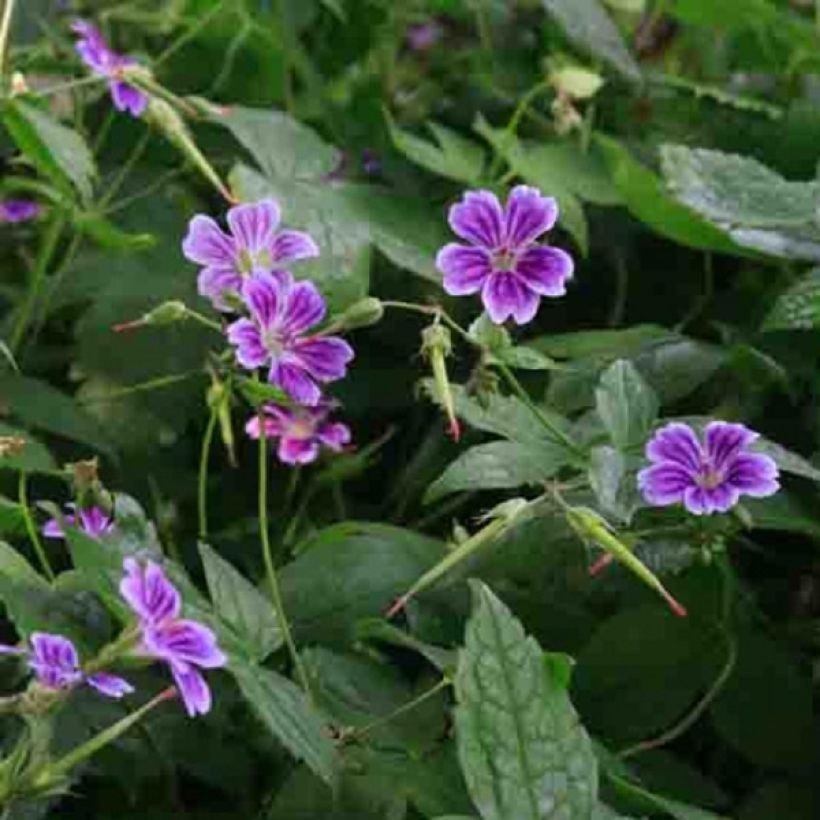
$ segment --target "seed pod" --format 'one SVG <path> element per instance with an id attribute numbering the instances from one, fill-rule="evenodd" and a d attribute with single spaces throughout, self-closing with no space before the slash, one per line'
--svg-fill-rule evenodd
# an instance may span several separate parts
<path id="1" fill-rule="evenodd" d="M 456 416 L 453 396 L 447 372 L 445 359 L 452 353 L 452 342 L 449 330 L 437 322 L 422 330 L 422 342 L 421 353 L 429 360 L 433 372 L 434 382 L 439 401 L 444 409 L 448 419 L 450 434 L 454 441 L 459 441 L 461 434 L 460 424 Z"/>

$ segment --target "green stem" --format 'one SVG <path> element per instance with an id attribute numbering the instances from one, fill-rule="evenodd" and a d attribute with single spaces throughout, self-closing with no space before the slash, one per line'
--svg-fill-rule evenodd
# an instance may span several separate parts
<path id="1" fill-rule="evenodd" d="M 208 535 L 207 492 L 208 466 L 211 446 L 219 414 L 219 409 L 217 405 L 212 410 L 203 436 L 199 466 L 198 483 L 198 507 L 199 539 L 206 542 Z"/>
<path id="2" fill-rule="evenodd" d="M 38 532 L 29 507 L 27 488 L 27 473 L 22 469 L 19 476 L 18 495 L 26 530 L 36 553 L 44 573 L 50 582 L 54 582 L 56 576 L 51 566 Z"/>
<path id="3" fill-rule="evenodd" d="M 147 147 L 152 135 L 150 130 L 146 129 L 131 152 L 128 158 L 122 165 L 119 171 L 107 190 L 100 200 L 99 206 L 102 210 L 108 205 L 119 190 L 131 171 L 139 161 L 144 153 Z"/>
<path id="4" fill-rule="evenodd" d="M 507 381 L 513 391 L 524 404 L 528 407 L 555 442 L 563 446 L 575 456 L 585 460 L 586 455 L 582 449 L 566 434 L 555 425 L 533 401 L 507 365 L 496 361 L 495 365 Z"/>
<path id="5" fill-rule="evenodd" d="M 177 51 L 190 41 L 216 17 L 223 9 L 227 0 L 219 0 L 208 12 L 200 16 L 198 20 L 185 32 L 160 53 L 153 62 L 153 67 L 157 67 L 168 59 Z"/>
<path id="6" fill-rule="evenodd" d="M 0 74 L 5 75 L 5 67 L 8 48 L 11 23 L 15 2 L 15 0 L 5 0 L 3 7 L 2 16 L 0 20 Z"/>
<path id="7" fill-rule="evenodd" d="M 77 401 L 81 406 L 108 403 L 130 395 L 151 391 L 179 383 L 201 373 L 199 369 L 180 374 L 171 374 L 111 391 L 101 396 L 91 396 Z"/>
<path id="8" fill-rule="evenodd" d="M 269 534 L 267 510 L 267 469 L 268 463 L 267 438 L 264 434 L 264 420 L 260 416 L 259 457 L 258 467 L 259 483 L 258 506 L 260 533 L 264 563 L 273 607 L 285 642 L 301 685 L 309 700 L 314 701 L 308 677 L 294 641 L 286 614 L 276 571 L 273 560 Z"/>
<path id="9" fill-rule="evenodd" d="M 224 333 L 222 326 L 217 322 L 208 318 L 194 310 L 186 307 L 185 314 L 186 318 L 192 319 L 202 325 L 223 335 Z"/>
<path id="10" fill-rule="evenodd" d="M 86 77 L 78 78 L 41 89 L 35 92 L 38 97 L 45 97 L 84 86 L 95 84 L 102 84 L 106 78 L 100 76 L 92 75 Z"/>
<path id="11" fill-rule="evenodd" d="M 360 728 L 355 728 L 342 735 L 341 741 L 344 742 L 355 738 L 359 738 L 382 726 L 387 724 L 406 713 L 414 709 L 452 684 L 450 678 L 444 677 L 435 685 L 407 703 L 397 708 L 388 714 L 373 721 Z"/>
<path id="12" fill-rule="evenodd" d="M 27 294 L 11 336 L 9 346 L 13 353 L 17 352 L 24 337 L 43 282 L 50 263 L 56 250 L 61 235 L 66 224 L 65 214 L 57 213 L 53 217 L 43 238 L 32 275 Z"/>

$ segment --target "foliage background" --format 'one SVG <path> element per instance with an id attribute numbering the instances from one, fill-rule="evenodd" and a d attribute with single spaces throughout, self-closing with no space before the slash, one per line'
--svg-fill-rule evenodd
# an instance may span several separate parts
<path id="1" fill-rule="evenodd" d="M 410 605 L 402 636 L 378 620 L 386 605 L 441 556 L 455 519 L 467 525 L 520 484 L 526 431 L 502 405 L 456 445 L 446 438 L 438 409 L 414 389 L 425 373 L 415 318 L 400 313 L 355 334 L 357 363 L 338 391 L 358 443 L 357 453 L 303 472 L 294 491 L 286 468 L 271 471 L 270 511 L 287 606 L 324 712 L 336 726 L 365 726 L 433 686 L 463 640 L 470 604 L 464 577 L 483 578 L 545 650 L 575 658 L 569 695 L 593 741 L 603 799 L 623 815 L 784 820 L 811 818 L 817 725 L 812 715 L 818 639 L 817 481 L 820 293 L 816 171 L 820 133 L 818 31 L 813 4 L 786 0 L 610 0 L 417 0 L 196 0 L 72 3 L 26 0 L 14 20 L 12 62 L 36 92 L 80 73 L 66 24 L 75 12 L 100 21 L 122 51 L 139 55 L 166 88 L 228 107 L 192 125 L 200 148 L 244 199 L 271 192 L 282 202 L 286 223 L 315 233 L 324 255 L 305 269 L 338 312 L 369 292 L 384 299 L 440 302 L 466 325 L 476 306 L 444 298 L 432 260 L 446 238 L 445 209 L 465 188 L 523 179 L 561 200 L 560 241 L 578 260 L 571 294 L 542 307 L 527 346 L 568 366 L 521 374 L 532 394 L 596 441 L 595 390 L 600 374 L 616 359 L 628 360 L 660 399 L 664 415 L 738 418 L 801 456 L 781 495 L 747 507 L 755 528 L 731 539 L 728 562 L 703 560 L 703 532 L 647 541 L 644 556 L 691 613 L 681 621 L 620 569 L 590 580 L 587 554 L 557 513 L 526 521 L 464 567 L 453 580 Z M 113 335 L 111 327 L 171 298 L 197 305 L 195 273 L 178 248 L 193 212 L 221 213 L 224 205 L 159 132 L 112 113 L 102 89 L 91 85 L 49 95 L 48 111 L 85 140 L 67 161 L 73 178 L 56 188 L 66 216 L 24 339 L 11 362 L 0 358 L 0 432 L 24 429 L 43 443 L 30 455 L 35 499 L 64 499 L 64 483 L 47 473 L 57 464 L 98 454 L 107 486 L 140 500 L 164 547 L 205 587 L 196 523 L 200 445 L 207 420 L 205 356 L 214 340 L 188 323 Z M 191 722 L 168 712 L 99 757 L 57 811 L 61 817 L 128 817 L 409 818 L 477 815 L 456 758 L 451 694 L 440 690 L 414 710 L 342 748 L 345 774 L 335 797 L 314 773 L 323 767 L 294 761 L 241 697 L 269 701 L 273 723 L 290 708 L 256 667 L 282 642 L 262 610 L 238 613 L 217 599 L 215 608 L 236 627 L 256 671 L 217 678 L 217 707 L 207 720 Z M 254 582 L 262 577 L 257 544 L 255 450 L 238 434 L 236 467 L 216 443 L 207 476 L 214 567 L 222 557 Z M 0 233 L 0 338 L 9 339 L 25 301 L 43 224 Z M 557 135 L 548 74 L 562 58 L 584 65 L 606 81 L 592 99 L 579 102 L 580 130 Z M 99 637 L 112 626 L 74 572 L 45 611 Z M 15 500 L 18 465 L 2 464 L 0 531 L 23 554 L 28 549 Z M 110 720 L 109 707 L 80 697 L 61 731 L 65 744 Z M 34 177 L 8 133 L 3 135 L 4 191 Z M 466 641 L 479 654 L 481 621 L 496 605 L 485 587 L 474 587 L 476 613 Z M 14 596 L 13 561 L 4 548 L 4 604 L 18 627 L 25 608 Z M 488 432 L 511 441 L 456 472 L 455 457 L 489 440 Z M 412 49 L 407 32 L 433 22 L 438 38 L 427 50 Z M 466 350 L 451 363 L 453 382 L 467 382 L 474 363 Z M 133 510 L 135 540 L 158 550 L 152 531 Z M 632 751 L 689 717 L 691 725 L 650 749 Z M 244 422 L 248 409 L 236 401 L 234 427 Z M 264 668 L 287 672 L 278 652 Z M 630 408 L 639 383 L 620 398 Z"/>

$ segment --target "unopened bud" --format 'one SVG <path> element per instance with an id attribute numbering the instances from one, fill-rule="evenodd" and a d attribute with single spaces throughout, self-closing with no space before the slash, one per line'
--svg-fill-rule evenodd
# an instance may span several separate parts
<path id="1" fill-rule="evenodd" d="M 115 332 L 121 332 L 149 325 L 163 325 L 185 320 L 188 316 L 188 310 L 185 304 L 178 300 L 172 300 L 161 304 L 138 319 L 114 325 Z"/>
<path id="2" fill-rule="evenodd" d="M 455 412 L 454 401 L 446 368 L 445 358 L 452 353 L 452 342 L 449 330 L 436 321 L 422 331 L 422 345 L 421 352 L 430 362 L 433 372 L 435 386 L 438 400 L 444 410 L 449 422 L 449 432 L 454 441 L 459 441 L 461 434 L 461 428 Z"/>
<path id="3" fill-rule="evenodd" d="M 384 307 L 380 300 L 374 297 L 367 297 L 356 302 L 345 310 L 336 320 L 333 324 L 339 330 L 348 330 L 370 326 L 378 323 L 384 316 Z"/>
<path id="4" fill-rule="evenodd" d="M 206 396 L 206 401 L 212 412 L 216 413 L 221 437 L 224 446 L 231 466 L 236 466 L 235 445 L 231 414 L 231 393 L 229 387 L 212 374 L 212 383 L 208 389 Z"/>

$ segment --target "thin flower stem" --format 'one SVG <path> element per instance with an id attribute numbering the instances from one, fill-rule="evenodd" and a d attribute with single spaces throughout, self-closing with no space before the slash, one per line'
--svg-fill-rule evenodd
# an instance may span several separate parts
<path id="1" fill-rule="evenodd" d="M 274 565 L 268 527 L 267 504 L 268 487 L 267 474 L 268 457 L 267 446 L 267 438 L 264 434 L 264 419 L 260 417 L 259 455 L 258 470 L 259 484 L 258 507 L 260 533 L 264 563 L 273 607 L 285 642 L 301 685 L 310 702 L 314 703 L 308 676 L 294 641 L 286 614 L 276 571 Z"/>
<path id="2" fill-rule="evenodd" d="M 222 336 L 224 332 L 222 327 L 218 322 L 214 321 L 199 313 L 198 312 L 186 307 L 185 314 L 186 317 L 195 321 L 210 329 L 216 331 Z"/>
<path id="3" fill-rule="evenodd" d="M 5 68 L 9 42 L 9 38 L 11 23 L 15 2 L 15 0 L 4 0 L 2 15 L 0 19 L 0 74 L 5 75 Z"/>
<path id="4" fill-rule="evenodd" d="M 198 507 L 199 539 L 206 542 L 208 535 L 207 490 L 208 466 L 212 441 L 219 415 L 219 409 L 216 405 L 211 411 L 202 441 L 198 478 Z"/>
<path id="5" fill-rule="evenodd" d="M 24 337 L 40 292 L 41 287 L 67 221 L 64 213 L 58 213 L 53 216 L 42 240 L 26 296 L 10 338 L 9 347 L 13 353 L 17 353 Z"/>
<path id="6" fill-rule="evenodd" d="M 144 382 L 111 391 L 101 396 L 94 396 L 78 399 L 78 403 L 82 406 L 109 403 L 130 395 L 156 390 L 179 383 L 202 373 L 199 369 L 180 374 L 172 374 L 155 378 Z"/>
<path id="7" fill-rule="evenodd" d="M 227 0 L 220 0 L 205 14 L 201 15 L 189 29 L 178 37 L 154 59 L 152 64 L 154 68 L 159 66 L 190 41 L 216 17 L 223 9 Z"/>
<path id="8" fill-rule="evenodd" d="M 435 685 L 412 700 L 394 710 L 390 713 L 369 723 L 362 727 L 352 729 L 341 736 L 340 741 L 345 742 L 353 739 L 357 739 L 411 711 L 444 689 L 452 685 L 452 681 L 448 677 L 444 677 Z"/>
<path id="9" fill-rule="evenodd" d="M 41 89 L 35 89 L 34 92 L 38 97 L 45 97 L 66 91 L 72 90 L 76 88 L 94 84 L 100 84 L 104 82 L 106 78 L 95 75 L 88 76 L 74 79 Z"/>
<path id="10" fill-rule="evenodd" d="M 18 496 L 26 530 L 36 553 L 44 573 L 50 582 L 54 582 L 56 577 L 48 558 L 30 510 L 27 488 L 28 477 L 25 470 L 21 470 L 19 475 L 18 490 Z"/>
<path id="11" fill-rule="evenodd" d="M 507 381 L 513 391 L 532 412 L 536 417 L 541 425 L 548 431 L 555 442 L 561 445 L 577 457 L 585 459 L 586 455 L 582 449 L 568 436 L 557 427 L 553 423 L 533 401 L 507 365 L 496 361 L 495 365 Z"/>
<path id="12" fill-rule="evenodd" d="M 99 201 L 99 207 L 103 209 L 109 204 L 121 187 L 130 173 L 142 157 L 151 139 L 152 135 L 151 130 L 145 129 L 142 135 L 106 191 Z"/>

